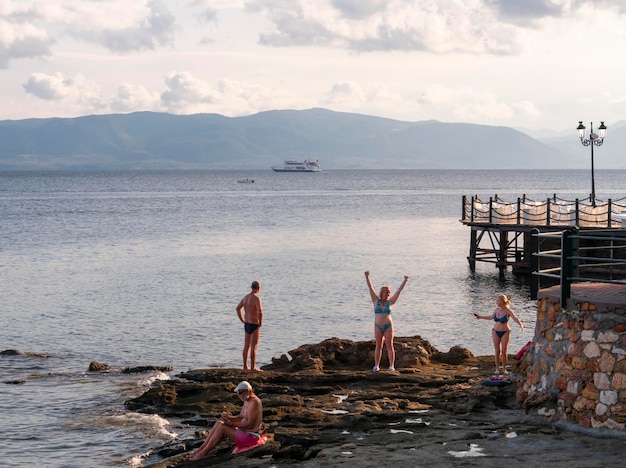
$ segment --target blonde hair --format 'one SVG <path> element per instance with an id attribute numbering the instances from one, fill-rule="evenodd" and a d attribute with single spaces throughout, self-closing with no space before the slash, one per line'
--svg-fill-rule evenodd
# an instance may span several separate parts
<path id="1" fill-rule="evenodd" d="M 510 303 L 510 301 L 507 297 L 506 295 L 502 294 L 498 296 L 498 299 L 502 301 L 506 307 L 509 307 Z"/>
<path id="2" fill-rule="evenodd" d="M 391 291 L 389 285 L 385 285 L 381 287 L 379 291 L 379 298 L 382 297 L 383 291 L 386 289 L 389 295 Z"/>

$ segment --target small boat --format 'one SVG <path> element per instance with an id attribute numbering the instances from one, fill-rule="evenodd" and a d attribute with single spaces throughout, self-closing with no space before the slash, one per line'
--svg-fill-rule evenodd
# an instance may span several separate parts
<path id="1" fill-rule="evenodd" d="M 237 182 L 240 183 L 254 183 L 254 179 L 249 178 L 245 178 L 243 179 L 238 179 Z"/>
<path id="2" fill-rule="evenodd" d="M 272 166 L 272 170 L 276 172 L 321 172 L 322 170 L 319 164 L 318 160 L 314 161 L 306 159 L 304 161 L 292 160 L 286 160 L 283 166 Z"/>

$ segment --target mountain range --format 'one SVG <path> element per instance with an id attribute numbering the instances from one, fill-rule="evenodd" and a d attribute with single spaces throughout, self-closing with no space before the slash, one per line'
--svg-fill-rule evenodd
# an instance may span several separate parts
<path id="1" fill-rule="evenodd" d="M 9 120 L 0 121 L 0 170 L 67 169 L 77 170 L 178 169 L 267 169 L 288 159 L 317 159 L 324 169 L 582 169 L 590 167 L 590 149 L 583 147 L 575 132 L 575 121 L 569 135 L 533 137 L 528 132 L 507 127 L 459 123 L 446 123 L 432 120 L 413 122 L 315 108 L 306 110 L 275 110 L 234 118 L 216 114 L 179 115 L 151 112 L 60 118 Z M 595 147 L 595 168 L 626 168 L 626 160 L 621 149 L 626 141 L 626 122 L 622 121 L 610 126 L 603 148 Z"/>

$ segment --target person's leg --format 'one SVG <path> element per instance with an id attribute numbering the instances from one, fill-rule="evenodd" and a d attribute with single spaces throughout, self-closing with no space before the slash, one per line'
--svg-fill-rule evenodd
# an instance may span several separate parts
<path id="1" fill-rule="evenodd" d="M 243 370 L 249 370 L 247 363 L 249 350 L 250 348 L 251 334 L 246 332 L 244 333 L 245 337 L 243 352 Z"/>
<path id="2" fill-rule="evenodd" d="M 502 336 L 500 345 L 501 351 L 501 363 L 503 371 L 503 374 L 508 374 L 508 370 L 506 369 L 507 363 L 508 347 L 510 339 L 510 332 L 507 332 Z"/>
<path id="3" fill-rule="evenodd" d="M 388 330 L 386 330 L 384 335 L 385 339 L 385 343 L 387 351 L 389 363 L 389 370 L 395 370 L 395 357 L 394 340 L 393 325 Z"/>
<path id="4" fill-rule="evenodd" d="M 500 370 L 500 339 L 496 333 L 495 330 L 492 330 L 492 336 L 494 348 L 495 368 L 495 374 L 498 374 Z"/>
<path id="5" fill-rule="evenodd" d="M 203 444 L 189 456 L 189 460 L 195 461 L 206 457 L 212 449 L 218 445 L 224 437 L 228 437 L 233 441 L 235 437 L 235 429 L 224 425 L 223 421 L 218 420 L 211 429 L 209 435 Z"/>
<path id="6" fill-rule="evenodd" d="M 381 358 L 382 354 L 382 348 L 384 337 L 383 333 L 382 333 L 375 324 L 375 339 L 376 343 L 375 352 L 375 362 L 374 369 L 376 372 L 379 368 Z"/>
<path id="7" fill-rule="evenodd" d="M 260 327 L 253 332 L 249 334 L 249 347 L 250 351 L 251 363 L 250 369 L 256 371 L 261 371 L 256 366 L 256 361 L 257 349 L 260 336 Z"/>

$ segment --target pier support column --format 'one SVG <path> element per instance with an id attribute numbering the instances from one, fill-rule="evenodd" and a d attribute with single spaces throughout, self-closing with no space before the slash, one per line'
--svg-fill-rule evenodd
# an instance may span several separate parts
<path id="1" fill-rule="evenodd" d="M 508 237 L 508 233 L 503 230 L 499 230 L 499 241 L 498 264 L 499 272 L 500 276 L 504 276 L 507 266 L 507 257 Z"/>
<path id="2" fill-rule="evenodd" d="M 474 273 L 476 266 L 477 242 L 477 234 L 476 230 L 472 226 L 470 233 L 470 249 L 468 259 L 470 270 Z"/>

